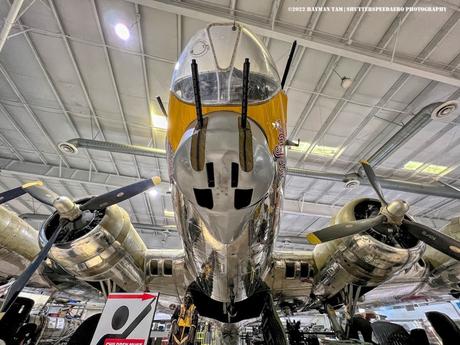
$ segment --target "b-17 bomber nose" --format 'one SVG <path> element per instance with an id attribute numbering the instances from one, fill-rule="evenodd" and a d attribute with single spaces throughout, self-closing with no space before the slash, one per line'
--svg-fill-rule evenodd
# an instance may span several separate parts
<path id="1" fill-rule="evenodd" d="M 242 224 L 252 212 L 252 206 L 256 204 L 266 196 L 271 186 L 275 172 L 275 164 L 264 133 L 257 124 L 250 120 L 245 129 L 241 125 L 241 118 L 238 113 L 223 111 L 209 114 L 205 119 L 203 129 L 192 127 L 185 132 L 174 158 L 174 179 L 180 190 L 189 201 L 194 204 L 205 221 L 219 215 L 219 221 L 212 223 L 214 227 L 225 224 L 227 233 L 231 233 L 231 229 L 237 231 L 238 225 Z"/>

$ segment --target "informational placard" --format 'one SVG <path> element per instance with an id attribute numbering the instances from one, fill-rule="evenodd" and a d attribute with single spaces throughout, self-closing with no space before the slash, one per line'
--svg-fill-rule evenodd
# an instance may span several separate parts
<path id="1" fill-rule="evenodd" d="M 90 345 L 146 345 L 149 337 L 159 297 L 159 292 L 145 292 L 143 293 L 113 293 L 109 295 L 97 327 Z"/>

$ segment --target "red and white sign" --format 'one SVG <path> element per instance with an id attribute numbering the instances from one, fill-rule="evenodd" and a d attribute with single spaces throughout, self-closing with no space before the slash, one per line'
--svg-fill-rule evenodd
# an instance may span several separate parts
<path id="1" fill-rule="evenodd" d="M 137 345 L 141 345 L 145 344 L 145 340 L 143 339 L 106 339 L 104 343 L 104 345 L 130 345 L 134 344 Z"/>
<path id="2" fill-rule="evenodd" d="M 158 301 L 159 293 L 145 292 L 139 293 L 114 293 L 109 295 L 102 314 L 92 340 L 91 345 L 146 345 L 148 341 L 156 308 Z"/>

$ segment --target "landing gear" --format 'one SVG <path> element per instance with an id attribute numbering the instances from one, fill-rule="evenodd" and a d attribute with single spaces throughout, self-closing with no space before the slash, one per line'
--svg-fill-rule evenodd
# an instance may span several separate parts
<path id="1" fill-rule="evenodd" d="M 356 290 L 353 284 L 348 284 L 344 291 L 344 301 L 346 320 L 345 339 L 349 339 L 350 333 L 350 329 L 352 322 L 353 318 L 355 314 L 357 303 L 360 296 L 361 290 L 361 286 L 357 286 Z"/>
<path id="2" fill-rule="evenodd" d="M 344 339 L 344 331 L 337 317 L 335 310 L 330 304 L 326 304 L 325 307 L 326 312 L 331 323 L 332 328 L 336 335 L 340 340 Z"/>
<path id="3" fill-rule="evenodd" d="M 267 293 L 264 307 L 262 311 L 262 320 L 261 324 L 264 340 L 267 345 L 287 345 L 287 342 L 284 329 L 281 322 L 280 318 L 276 312 L 271 294 Z"/>

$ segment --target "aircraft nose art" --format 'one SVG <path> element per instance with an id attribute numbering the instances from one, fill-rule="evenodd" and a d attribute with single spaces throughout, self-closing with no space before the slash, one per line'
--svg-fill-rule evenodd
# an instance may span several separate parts
<path id="1" fill-rule="evenodd" d="M 198 210 L 212 235 L 221 243 L 230 243 L 238 236 L 243 224 L 248 220 L 253 210 L 252 206 L 256 204 L 266 196 L 272 184 L 275 170 L 273 156 L 270 151 L 264 134 L 257 124 L 250 120 L 249 135 L 244 136 L 239 122 L 240 118 L 237 113 L 221 111 L 211 114 L 205 121 L 205 134 L 197 141 L 194 127 L 185 133 L 174 158 L 174 179 L 183 194 Z M 194 165 L 195 155 L 204 155 L 199 159 L 204 161 L 204 166 Z"/>

